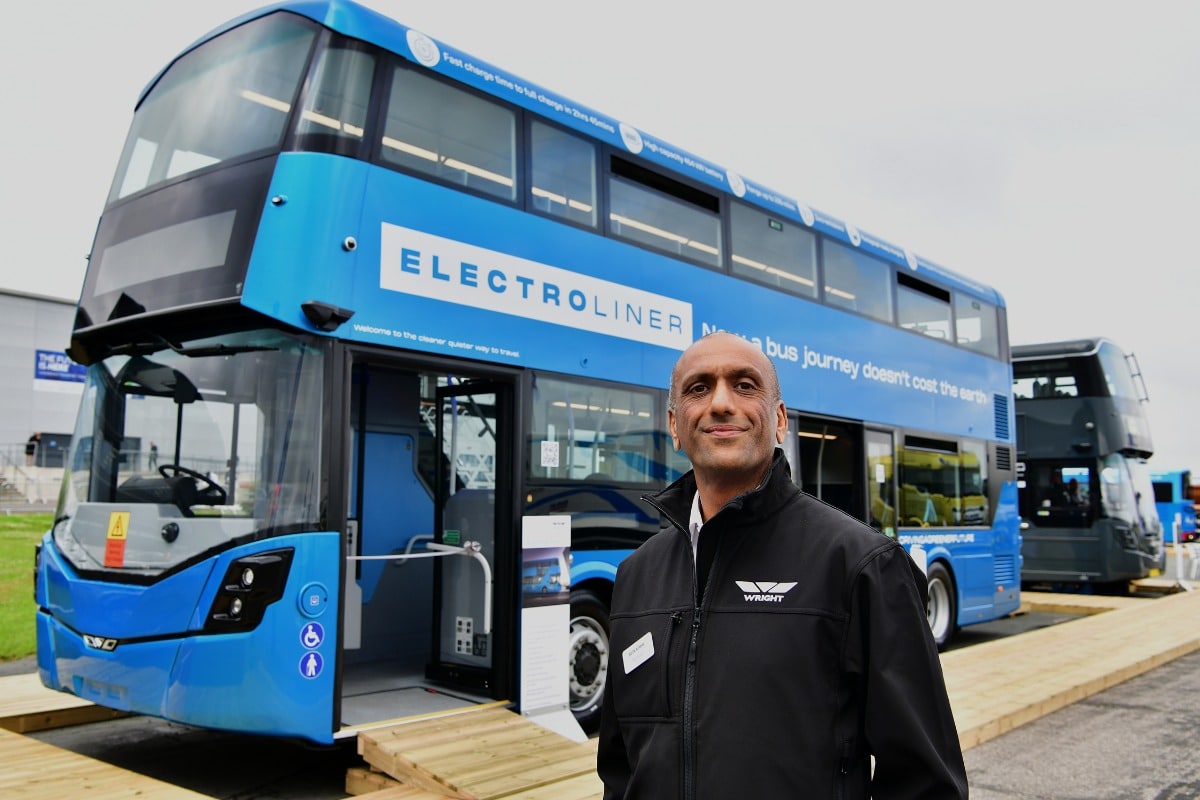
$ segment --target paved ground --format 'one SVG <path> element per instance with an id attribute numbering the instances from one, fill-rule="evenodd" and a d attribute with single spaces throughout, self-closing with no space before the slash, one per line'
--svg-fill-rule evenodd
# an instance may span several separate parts
<path id="1" fill-rule="evenodd" d="M 1200 797 L 1200 759 L 1196 754 L 1200 717 L 1200 650 L 1013 730 L 964 752 L 972 800 L 1193 800 Z"/>

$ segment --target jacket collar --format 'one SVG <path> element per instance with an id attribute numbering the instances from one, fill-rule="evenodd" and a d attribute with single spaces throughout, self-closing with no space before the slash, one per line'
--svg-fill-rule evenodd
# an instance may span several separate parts
<path id="1" fill-rule="evenodd" d="M 754 519 L 778 507 L 785 498 L 797 490 L 791 479 L 790 466 L 781 448 L 775 448 L 772 464 L 762 483 L 755 488 L 732 499 L 710 518 L 736 513 L 747 519 Z M 693 499 L 697 489 L 693 470 L 689 471 L 662 491 L 654 494 L 643 495 L 642 499 L 654 506 L 676 527 L 687 533 L 689 515 Z"/>

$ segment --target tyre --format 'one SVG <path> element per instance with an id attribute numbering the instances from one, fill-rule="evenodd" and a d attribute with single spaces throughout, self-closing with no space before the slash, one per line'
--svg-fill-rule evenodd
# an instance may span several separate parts
<path id="1" fill-rule="evenodd" d="M 569 666 L 570 708 L 585 733 L 593 733 L 598 728 L 609 659 L 609 618 L 607 605 L 589 590 L 571 591 L 570 604 L 571 611 L 568 660 Z"/>
<path id="2" fill-rule="evenodd" d="M 955 588 L 950 573 L 941 562 L 934 562 L 928 566 L 927 577 L 928 598 L 927 603 L 927 617 L 934 640 L 939 650 L 943 649 L 952 637 L 957 627 L 956 622 L 957 613 Z"/>

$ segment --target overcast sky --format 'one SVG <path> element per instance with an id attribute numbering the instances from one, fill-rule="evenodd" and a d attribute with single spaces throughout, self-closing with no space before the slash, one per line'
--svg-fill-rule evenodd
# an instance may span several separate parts
<path id="1" fill-rule="evenodd" d="M 1077 1 L 855 3 L 745 0 L 723 4 L 612 0 L 597 4 L 542 0 L 369 0 L 368 5 L 445 43 L 728 168 L 999 290 L 1006 299 L 1013 344 L 1103 335 L 1137 355 L 1149 392 L 1155 468 L 1200 468 L 1199 380 L 1196 360 L 1200 215 L 1200 3 Z M 77 300 L 91 239 L 139 91 L 168 60 L 211 28 L 260 4 L 254 0 L 47 2 L 10 9 L 0 61 L 5 80 L 0 229 L 6 258 L 0 270 L 0 288 Z"/>

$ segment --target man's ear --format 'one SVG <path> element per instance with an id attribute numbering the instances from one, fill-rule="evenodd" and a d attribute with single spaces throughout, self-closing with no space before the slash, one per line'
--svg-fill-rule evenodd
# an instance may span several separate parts
<path id="1" fill-rule="evenodd" d="M 776 436 L 777 444 L 785 444 L 788 428 L 788 420 L 785 406 L 781 401 L 777 407 L 777 419 Z"/>
<path id="2" fill-rule="evenodd" d="M 674 409 L 668 408 L 668 423 L 669 431 L 672 441 L 673 448 L 676 452 L 680 450 L 680 441 L 676 431 L 676 418 Z"/>

